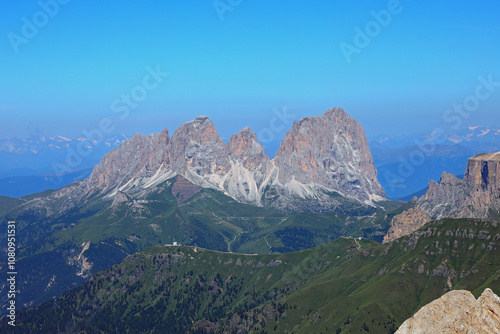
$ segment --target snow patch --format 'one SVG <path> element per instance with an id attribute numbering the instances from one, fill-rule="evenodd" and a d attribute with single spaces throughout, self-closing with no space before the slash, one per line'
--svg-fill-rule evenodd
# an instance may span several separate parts
<path id="1" fill-rule="evenodd" d="M 478 137 L 485 136 L 487 134 L 492 130 L 488 129 L 485 129 L 487 130 L 482 130 L 481 132 L 478 136 Z"/>
<path id="2" fill-rule="evenodd" d="M 58 135 L 57 137 L 63 140 L 64 141 L 73 141 L 71 139 Z"/>

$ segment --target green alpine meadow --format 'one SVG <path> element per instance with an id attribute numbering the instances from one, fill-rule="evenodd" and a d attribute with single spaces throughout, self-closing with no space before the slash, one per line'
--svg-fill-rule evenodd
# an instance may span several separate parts
<path id="1" fill-rule="evenodd" d="M 260 255 L 234 254 L 190 246 L 156 246 L 139 251 L 107 270 L 99 272 L 83 285 L 37 307 L 24 309 L 18 313 L 20 325 L 18 329 L 26 333 L 54 332 L 89 333 L 205 333 L 209 332 L 291 333 L 394 333 L 401 323 L 424 305 L 453 289 L 467 289 L 478 295 L 487 287 L 500 293 L 500 276 L 498 272 L 500 245 L 500 228 L 497 223 L 468 219 L 444 219 L 429 223 L 419 230 L 394 242 L 382 245 L 371 240 L 342 237 L 323 245 L 293 253 Z M 1 328 L 8 329 L 5 318 Z"/>

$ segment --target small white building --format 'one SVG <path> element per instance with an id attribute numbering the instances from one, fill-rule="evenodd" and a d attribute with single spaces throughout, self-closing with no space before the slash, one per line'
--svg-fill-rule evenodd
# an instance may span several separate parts
<path id="1" fill-rule="evenodd" d="M 174 240 L 173 245 L 174 246 L 178 246 L 178 242 L 175 242 Z"/>

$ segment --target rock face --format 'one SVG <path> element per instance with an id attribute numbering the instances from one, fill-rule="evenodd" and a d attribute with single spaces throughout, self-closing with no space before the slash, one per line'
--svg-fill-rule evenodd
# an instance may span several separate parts
<path id="1" fill-rule="evenodd" d="M 480 297 L 476 300 L 470 292 L 465 290 L 456 290 L 448 292 L 440 298 L 428 304 L 420 309 L 414 316 L 403 323 L 396 333 L 401 334 L 447 333 L 500 333 L 500 298 L 489 289 L 486 289 Z"/>
<path id="2" fill-rule="evenodd" d="M 194 179 L 203 186 L 205 181 L 210 182 L 211 176 L 219 176 L 229 172 L 229 161 L 226 146 L 217 133 L 215 127 L 208 117 L 204 116 L 199 116 L 193 121 L 180 125 L 172 136 L 170 149 L 172 153 L 172 164 L 171 169 L 180 174 L 184 174 L 188 175 L 188 179 Z"/>
<path id="3" fill-rule="evenodd" d="M 339 108 L 326 111 L 323 116 L 313 117 L 307 117 L 295 122 L 286 135 L 280 146 L 275 159 L 275 163 L 280 172 L 278 178 L 278 182 L 288 188 L 306 196 L 308 190 L 315 191 L 314 186 L 323 187 L 327 189 L 333 189 L 341 194 L 353 197 L 364 202 L 369 202 L 373 199 L 379 200 L 385 197 L 384 191 L 377 180 L 377 174 L 363 128 L 358 122 Z M 308 185 L 308 189 L 297 187 L 297 183 Z"/>
<path id="4" fill-rule="evenodd" d="M 227 146 L 231 167 L 230 171 L 223 180 L 222 188 L 234 198 L 239 201 L 262 205 L 262 197 L 266 186 L 273 176 L 274 166 L 270 158 L 266 155 L 263 147 L 258 141 L 255 134 L 247 127 L 231 137 Z"/>
<path id="5" fill-rule="evenodd" d="M 387 198 L 377 179 L 377 174 L 363 129 L 359 123 L 348 115 L 340 108 L 334 108 L 317 117 L 308 117 L 296 122 L 286 135 L 274 160 L 270 159 L 265 153 L 255 134 L 248 127 L 233 135 L 227 145 L 220 138 L 213 124 L 208 117 L 201 116 L 178 127 L 170 138 L 168 130 L 147 136 L 138 134 L 105 156 L 89 177 L 71 191 L 59 192 L 60 196 L 65 196 L 69 192 L 77 200 L 94 193 L 112 199 L 117 192 L 139 197 L 163 182 L 176 176 L 182 176 L 184 180 L 200 187 L 219 190 L 239 201 L 259 206 L 269 206 L 292 211 L 330 211 L 340 206 L 339 194 L 351 200 L 374 206 L 374 202 Z M 185 200 L 185 195 L 178 198 Z M 186 186 L 179 183 L 181 188 Z"/>
<path id="6" fill-rule="evenodd" d="M 500 221 L 500 152 L 477 155 L 469 159 L 463 181 L 452 174 L 443 173 L 439 184 L 434 181 L 430 181 L 428 191 L 421 198 L 412 200 L 413 208 L 393 218 L 389 232 L 384 239 L 384 242 L 390 241 L 414 231 L 432 219 L 451 218 L 475 218 L 496 221 Z"/>
<path id="7" fill-rule="evenodd" d="M 161 166 L 171 164 L 170 140 L 168 130 L 164 130 L 162 133 L 145 136 L 138 134 L 104 156 L 100 163 L 95 167 L 89 178 L 84 181 L 83 186 L 87 192 L 97 189 L 104 193 L 111 189 L 120 188 L 132 178 L 146 178 L 154 175 L 155 170 Z"/>
<path id="8" fill-rule="evenodd" d="M 397 239 L 403 236 L 410 234 L 418 229 L 431 220 L 430 216 L 423 210 L 419 208 L 411 208 L 401 214 L 394 217 L 391 223 L 390 229 L 384 238 L 383 243 L 387 242 L 391 240 Z"/>

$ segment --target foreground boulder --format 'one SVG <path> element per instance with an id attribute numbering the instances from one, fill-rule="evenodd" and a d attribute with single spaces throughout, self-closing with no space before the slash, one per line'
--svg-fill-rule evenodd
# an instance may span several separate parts
<path id="1" fill-rule="evenodd" d="M 488 287 L 476 301 L 471 292 L 464 290 L 457 290 L 451 291 L 434 301 L 421 308 L 414 316 L 403 323 L 396 333 L 401 334 L 438 333 L 500 333 L 500 298 L 490 290 Z"/>

